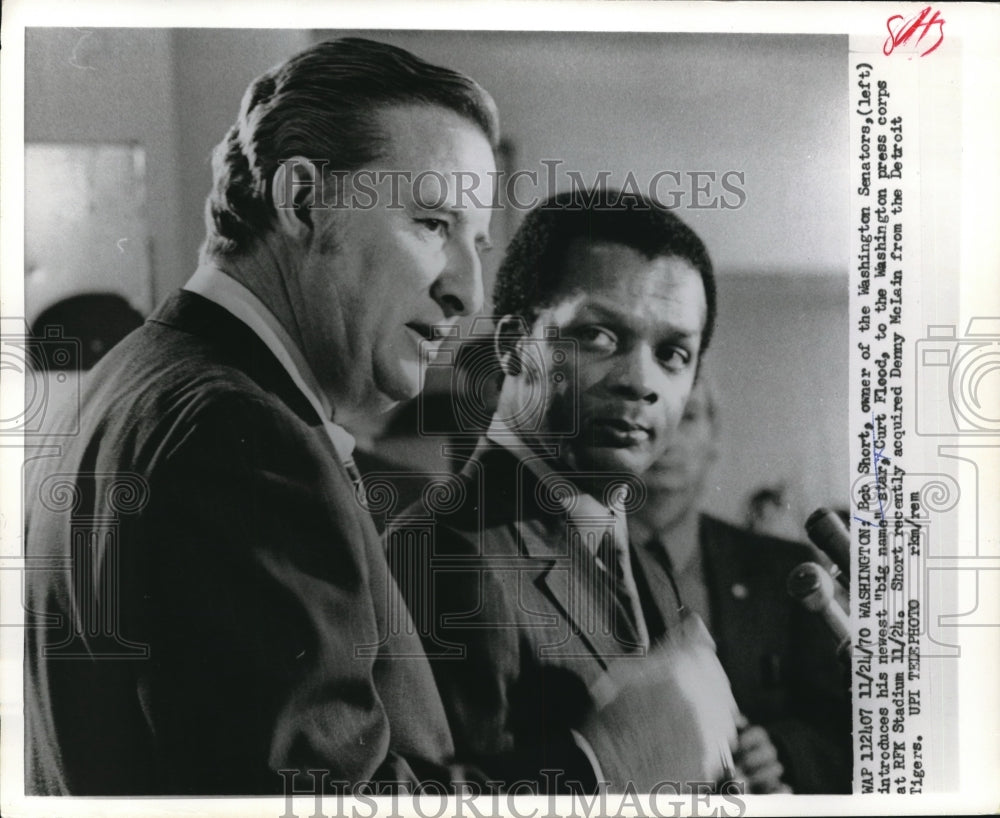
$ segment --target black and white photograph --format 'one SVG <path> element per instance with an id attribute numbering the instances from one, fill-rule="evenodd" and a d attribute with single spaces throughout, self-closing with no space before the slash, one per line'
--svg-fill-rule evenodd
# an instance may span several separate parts
<path id="1" fill-rule="evenodd" d="M 1000 17 L 972 5 L 865 4 L 856 21 L 837 4 L 727 4 L 677 3 L 541 2 L 280 5 L 241 14 L 233 3 L 116 13 L 97 3 L 92 23 L 62 3 L 14 4 L 4 33 L 3 294 L 2 756 L 3 814 L 434 815 L 728 815 L 977 810 L 998 796 L 988 766 L 1000 758 L 993 672 L 1000 672 L 996 487 L 1000 473 L 1000 294 L 992 201 L 976 209 L 969 176 L 1000 181 L 995 148 L 970 122 L 964 82 L 999 62 L 982 44 Z M 980 110 L 996 124 L 1000 96 L 985 95 Z"/>

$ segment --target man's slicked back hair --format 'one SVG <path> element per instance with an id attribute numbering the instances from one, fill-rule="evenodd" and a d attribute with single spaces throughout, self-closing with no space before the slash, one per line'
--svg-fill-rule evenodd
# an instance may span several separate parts
<path id="1" fill-rule="evenodd" d="M 542 309 L 551 304 L 560 293 L 568 247 L 574 239 L 620 243 L 635 250 L 651 260 L 661 257 L 675 257 L 689 262 L 700 274 L 706 295 L 707 311 L 700 352 L 707 348 L 714 328 L 716 312 L 716 288 L 712 265 L 704 244 L 694 231 L 672 212 L 653 200 L 633 193 L 608 188 L 586 191 L 576 190 L 554 195 L 528 214 L 511 241 L 497 276 L 493 296 L 495 314 L 520 316 L 531 327 Z"/>
<path id="2" fill-rule="evenodd" d="M 495 101 L 477 82 L 458 72 L 431 64 L 398 47 L 361 38 L 343 38 L 314 45 L 258 77 L 245 92 L 237 120 L 213 153 L 213 187 L 206 203 L 207 238 L 204 250 L 209 256 L 239 254 L 271 226 L 273 207 L 271 180 L 281 161 L 297 156 L 326 162 L 329 171 L 354 171 L 382 156 L 386 137 L 379 130 L 378 112 L 386 107 L 418 104 L 438 106 L 451 110 L 478 126 L 495 149 L 500 134 Z"/>

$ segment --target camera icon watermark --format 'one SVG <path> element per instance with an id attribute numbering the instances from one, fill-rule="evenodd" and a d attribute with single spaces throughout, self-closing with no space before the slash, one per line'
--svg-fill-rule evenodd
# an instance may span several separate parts
<path id="1" fill-rule="evenodd" d="M 79 339 L 65 337 L 60 327 L 48 327 L 43 337 L 32 336 L 24 320 L 3 318 L 0 334 L 0 373 L 11 388 L 4 388 L 0 418 L 0 435 L 22 435 L 35 438 L 48 435 L 71 436 L 78 433 L 80 409 L 81 345 Z M 57 405 L 68 410 L 58 430 L 52 427 L 53 414 Z M 15 387 L 18 380 L 23 380 L 23 392 Z"/>
<path id="2" fill-rule="evenodd" d="M 915 410 L 917 434 L 925 436 L 1000 436 L 1000 317 L 975 317 L 970 320 L 964 337 L 958 337 L 955 325 L 928 325 L 926 338 L 917 341 L 917 369 Z"/>
<path id="3" fill-rule="evenodd" d="M 517 326 L 516 376 L 522 385 L 516 404 L 499 406 L 499 395 L 505 376 L 496 339 L 496 316 L 475 318 L 468 334 L 463 337 L 459 326 L 435 328 L 436 341 L 427 343 L 434 353 L 420 356 L 426 382 L 446 381 L 450 404 L 442 415 L 438 394 L 427 388 L 419 398 L 419 430 L 422 435 L 446 435 L 459 439 L 479 436 L 492 427 L 492 435 L 544 433 L 545 438 L 574 438 L 579 432 L 578 412 L 553 414 L 547 411 L 553 391 L 567 392 L 577 389 L 578 344 L 575 339 L 563 337 L 557 327 L 543 327 L 540 338 L 533 336 L 523 321 L 506 317 L 507 326 Z M 564 395 L 563 404 L 576 407 L 575 395 Z M 444 378 L 432 370 L 445 370 Z"/>

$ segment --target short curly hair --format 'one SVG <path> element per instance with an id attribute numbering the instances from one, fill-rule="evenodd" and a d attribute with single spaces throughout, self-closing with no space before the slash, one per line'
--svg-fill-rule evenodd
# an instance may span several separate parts
<path id="1" fill-rule="evenodd" d="M 280 162 L 297 155 L 326 160 L 334 171 L 353 171 L 379 158 L 386 144 L 377 119 L 378 110 L 395 105 L 418 104 L 435 105 L 450 109 L 479 127 L 495 149 L 499 136 L 498 113 L 493 99 L 477 82 L 459 72 L 427 63 L 404 49 L 361 38 L 342 38 L 313 45 L 255 79 L 244 94 L 237 120 L 212 154 L 213 186 L 206 203 L 207 240 L 202 252 L 210 255 L 238 255 L 271 226 L 273 214 L 271 180 Z"/>
<path id="2" fill-rule="evenodd" d="M 672 212 L 653 200 L 634 193 L 611 189 L 577 190 L 554 195 L 528 214 L 511 241 L 496 278 L 493 296 L 494 311 L 498 316 L 509 315 L 519 316 L 530 326 L 558 294 L 565 267 L 564 261 L 569 244 L 576 238 L 619 243 L 634 249 L 650 259 L 669 256 L 687 260 L 700 274 L 706 295 L 707 313 L 699 353 L 707 348 L 713 332 L 716 314 L 716 287 L 712 265 L 704 244 L 694 231 Z"/>

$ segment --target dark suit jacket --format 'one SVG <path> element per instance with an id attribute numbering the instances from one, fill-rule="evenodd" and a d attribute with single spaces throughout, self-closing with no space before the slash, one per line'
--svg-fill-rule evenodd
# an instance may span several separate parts
<path id="1" fill-rule="evenodd" d="M 542 485 L 533 473 L 506 449 L 484 441 L 460 473 L 425 492 L 425 500 L 390 518 L 386 531 L 391 564 L 425 644 L 447 710 L 459 756 L 473 761 L 492 777 L 505 781 L 534 780 L 545 791 L 561 791 L 574 780 L 586 791 L 595 784 L 592 768 L 569 737 L 591 705 L 588 689 L 614 659 L 635 651 L 636 633 L 620 610 L 611 622 L 601 614 L 607 603 L 596 591 L 593 553 L 568 542 L 569 521 L 552 496 L 557 484 Z M 541 773 L 545 769 L 558 770 L 562 780 Z"/>
<path id="2" fill-rule="evenodd" d="M 812 559 L 810 549 L 803 544 L 751 533 L 703 514 L 700 523 L 700 537 L 712 613 L 712 630 L 720 662 L 730 679 L 734 697 L 748 720 L 767 729 L 786 769 L 785 779 L 799 793 L 850 793 L 852 761 L 850 694 L 849 680 L 835 653 L 835 645 L 823 622 L 789 597 L 785 585 L 788 575 L 796 566 Z M 646 578 L 652 586 L 662 588 L 669 568 L 661 555 L 643 547 L 635 550 Z"/>
<path id="3" fill-rule="evenodd" d="M 30 794 L 251 794 L 282 793 L 282 769 L 327 769 L 330 781 L 409 780 L 431 774 L 451 758 L 452 746 L 440 698 L 368 515 L 355 500 L 353 486 L 312 408 L 257 336 L 223 309 L 195 294 L 179 292 L 98 364 L 83 386 L 78 434 L 61 438 L 61 456 L 33 456 L 25 478 L 27 636 L 25 644 L 26 788 Z M 309 791 L 313 782 L 304 775 L 294 785 Z M 73 428 L 67 414 L 60 429 Z"/>

